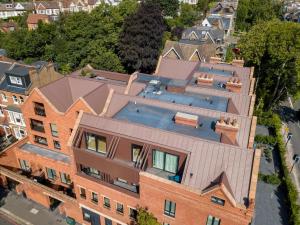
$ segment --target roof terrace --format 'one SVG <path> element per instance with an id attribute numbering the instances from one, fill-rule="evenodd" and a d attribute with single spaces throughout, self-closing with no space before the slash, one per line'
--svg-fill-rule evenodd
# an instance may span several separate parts
<path id="1" fill-rule="evenodd" d="M 202 66 L 199 68 L 199 72 L 205 73 L 218 75 L 221 76 L 229 77 L 233 76 L 233 72 L 231 71 L 219 69 L 212 67 L 206 67 Z"/>
<path id="2" fill-rule="evenodd" d="M 174 120 L 177 112 L 168 109 L 156 107 L 148 105 L 140 104 L 136 104 L 130 101 L 123 109 L 116 114 L 113 118 L 139 124 L 168 131 L 182 134 L 196 137 L 214 141 L 220 142 L 220 135 L 214 131 L 214 126 L 218 119 L 209 117 L 202 116 L 198 116 L 197 127 L 193 127 L 185 125 L 176 124 Z"/>
<path id="3" fill-rule="evenodd" d="M 180 93 L 170 92 L 167 90 L 167 86 L 170 85 L 174 87 L 184 88 L 188 81 L 173 80 L 166 78 L 153 79 L 153 76 L 152 79 L 148 84 L 146 88 L 138 95 L 147 98 L 154 99 L 166 102 L 170 102 L 178 104 L 187 105 L 197 107 L 210 109 L 225 112 L 227 111 L 228 102 L 228 98 L 216 96 L 199 94 L 185 91 Z"/>

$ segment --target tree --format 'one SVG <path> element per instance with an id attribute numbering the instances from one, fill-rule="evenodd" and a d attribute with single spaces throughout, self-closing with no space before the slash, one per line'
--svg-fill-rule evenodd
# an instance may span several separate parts
<path id="1" fill-rule="evenodd" d="M 275 107 L 280 101 L 285 100 L 288 95 L 296 96 L 299 92 L 300 84 L 300 72 L 299 68 L 300 62 L 300 25 L 295 23 L 283 22 L 276 20 L 263 22 L 256 25 L 242 38 L 239 44 L 243 58 L 244 58 L 249 66 L 255 66 L 255 73 L 257 80 L 257 95 L 259 102 L 263 103 L 265 108 Z"/>
<path id="2" fill-rule="evenodd" d="M 142 2 L 136 13 L 129 16 L 125 21 L 123 26 L 123 30 L 120 36 L 119 49 L 119 56 L 126 70 L 131 73 L 137 70 L 147 73 L 152 73 L 155 69 L 162 45 L 163 33 L 165 29 L 163 18 L 159 6 L 151 1 L 145 1 L 147 2 Z"/>
<path id="3" fill-rule="evenodd" d="M 135 225 L 162 225 L 157 221 L 157 217 L 156 219 L 153 214 L 148 212 L 149 211 L 145 208 L 138 207 L 137 223 L 136 221 Z"/>
<path id="4" fill-rule="evenodd" d="M 185 3 L 183 4 L 181 4 L 181 11 L 179 19 L 180 23 L 185 27 L 193 26 L 196 20 L 198 19 L 199 15 L 198 11 L 197 11 L 195 6 Z"/>
<path id="5" fill-rule="evenodd" d="M 177 0 L 152 0 L 153 3 L 156 4 L 160 5 L 162 11 L 164 16 L 175 17 L 176 17 L 179 9 L 179 1 Z"/>
<path id="6" fill-rule="evenodd" d="M 268 0 L 241 0 L 238 5 L 237 12 L 236 26 L 238 30 L 245 31 L 249 30 L 253 25 L 261 21 L 268 21 L 279 17 L 281 13 L 282 3 L 278 1 Z"/>
<path id="7" fill-rule="evenodd" d="M 209 9 L 209 2 L 211 1 L 207 0 L 199 0 L 197 4 L 197 9 L 202 12 L 203 12 L 203 14 L 205 17 Z"/>

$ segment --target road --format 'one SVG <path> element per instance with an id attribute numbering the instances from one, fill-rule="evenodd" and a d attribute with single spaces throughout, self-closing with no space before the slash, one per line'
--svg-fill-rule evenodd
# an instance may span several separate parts
<path id="1" fill-rule="evenodd" d="M 0 214 L 0 224 L 3 225 L 18 225 L 18 224 L 13 222 L 9 219 L 4 216 L 5 215 Z"/>

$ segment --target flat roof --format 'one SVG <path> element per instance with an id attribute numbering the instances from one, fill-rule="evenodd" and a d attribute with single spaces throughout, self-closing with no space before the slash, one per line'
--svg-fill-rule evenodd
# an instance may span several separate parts
<path id="1" fill-rule="evenodd" d="M 210 95 L 194 93 L 191 92 L 177 93 L 170 92 L 166 90 L 166 86 L 161 84 L 162 85 L 153 85 L 149 84 L 139 95 L 145 98 L 155 99 L 160 100 L 166 102 L 170 102 L 185 105 L 203 108 L 211 109 L 219 111 L 226 112 L 227 110 L 228 103 L 228 99 L 229 98 Z"/>
<path id="2" fill-rule="evenodd" d="M 174 121 L 174 117 L 177 112 L 172 110 L 157 107 L 148 105 L 140 104 L 136 104 L 130 101 L 126 106 L 121 109 L 113 118 L 115 119 L 128 121 L 129 122 L 136 123 L 151 127 L 182 134 L 219 142 L 220 142 L 220 135 L 215 132 L 213 128 L 218 118 L 214 118 L 203 116 L 199 116 L 198 126 L 197 128 L 189 126 L 176 124 Z"/>
<path id="3" fill-rule="evenodd" d="M 222 76 L 231 77 L 233 76 L 233 72 L 228 70 L 220 69 L 216 68 L 212 66 L 211 67 L 207 67 L 201 66 L 199 69 L 200 72 L 205 73 L 218 75 Z"/>

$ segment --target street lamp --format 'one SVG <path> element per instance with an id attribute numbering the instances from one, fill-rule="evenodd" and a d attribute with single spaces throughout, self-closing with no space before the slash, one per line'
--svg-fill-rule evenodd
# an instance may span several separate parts
<path id="1" fill-rule="evenodd" d="M 287 136 L 287 140 L 285 145 L 286 147 L 288 143 L 291 139 L 293 135 L 290 131 Z"/>
<path id="2" fill-rule="evenodd" d="M 291 173 L 296 163 L 299 163 L 300 159 L 300 156 L 297 154 L 296 153 L 293 157 L 293 164 L 291 169 L 290 172 Z"/>

